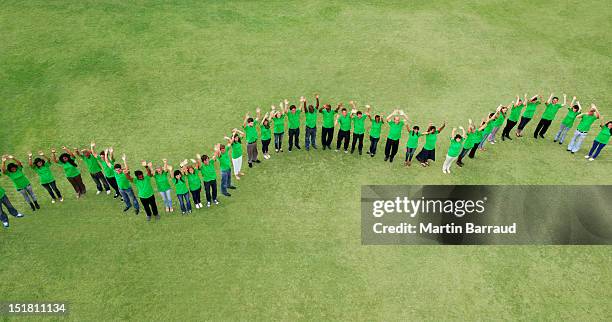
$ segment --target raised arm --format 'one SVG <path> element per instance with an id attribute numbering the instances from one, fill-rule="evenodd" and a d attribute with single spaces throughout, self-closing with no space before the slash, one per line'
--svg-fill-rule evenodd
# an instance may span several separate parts
<path id="1" fill-rule="evenodd" d="M 63 146 L 62 149 L 63 150 L 67 153 L 73 158 L 75 158 L 75 156 L 74 152 L 70 150 L 70 149 L 65 146 Z"/>
<path id="2" fill-rule="evenodd" d="M 369 120 L 373 120 L 372 119 L 370 111 L 371 109 L 370 105 L 365 105 L 366 109 L 365 113 Z"/>
<path id="3" fill-rule="evenodd" d="M 94 157 L 97 155 L 95 151 L 96 144 L 94 144 L 96 143 L 92 141 L 90 145 L 90 151 Z"/>
<path id="4" fill-rule="evenodd" d="M 306 110 L 306 99 L 303 95 L 300 99 L 301 103 L 302 103 L 300 107 L 301 111 L 305 112 Z"/>
<path id="5" fill-rule="evenodd" d="M 5 155 L 3 155 L 1 161 L 2 159 L 1 167 L 0 167 L 1 169 L 0 170 L 4 173 L 6 173 L 6 164 L 7 156 Z"/>
<path id="6" fill-rule="evenodd" d="M 123 164 L 124 170 L 128 170 L 129 168 L 128 169 L 127 159 L 125 153 L 123 153 L 121 158 L 123 162 Z"/>
<path id="7" fill-rule="evenodd" d="M 438 130 L 438 132 L 442 132 L 446 126 L 446 122 L 445 120 L 443 124 Z"/>
<path id="8" fill-rule="evenodd" d="M 243 127 L 246 127 L 247 125 L 247 121 L 250 116 L 250 115 L 248 111 L 245 115 L 243 122 Z"/>
<path id="9" fill-rule="evenodd" d="M 336 112 L 338 112 L 340 109 L 341 107 L 342 109 L 343 103 L 339 103 L 336 108 L 335 111 Z"/>
<path id="10" fill-rule="evenodd" d="M 28 152 L 28 165 L 31 167 L 33 167 L 32 152 Z"/>
<path id="11" fill-rule="evenodd" d="M 53 162 L 58 163 L 58 158 L 57 160 L 56 152 L 55 148 L 52 148 L 51 150 L 51 154 Z"/>
<path id="12" fill-rule="evenodd" d="M 393 112 L 388 115 L 386 119 L 388 123 L 390 121 L 393 116 L 397 113 L 397 110 L 394 110 Z"/>
<path id="13" fill-rule="evenodd" d="M 454 138 L 456 134 L 456 128 L 453 128 L 451 134 L 451 139 L 455 139 Z"/>
<path id="14" fill-rule="evenodd" d="M 316 104 L 315 109 L 319 109 L 320 103 L 319 98 L 319 94 L 315 94 L 315 96 Z"/>
<path id="15" fill-rule="evenodd" d="M 596 119 L 600 119 L 601 117 L 601 115 L 598 109 L 594 103 L 593 104 L 592 102 L 591 107 L 594 109 L 596 117 L 598 118 Z"/>
<path id="16" fill-rule="evenodd" d="M 148 162 L 145 167 L 147 174 L 149 177 L 153 177 L 152 167 L 152 163 L 150 162 Z"/>
<path id="17" fill-rule="evenodd" d="M 408 117 L 406 113 L 402 110 L 400 110 L 399 113 L 399 115 L 403 117 L 407 124 L 408 120 Z"/>
<path id="18" fill-rule="evenodd" d="M 551 104 L 552 99 L 554 95 L 555 94 L 551 92 L 551 93 L 548 99 L 547 98 L 546 104 Z"/>
<path id="19" fill-rule="evenodd" d="M 462 138 L 465 138 L 466 137 L 466 133 L 465 129 L 461 126 L 459 128 L 462 132 Z"/>
<path id="20" fill-rule="evenodd" d="M 255 121 L 258 121 L 260 118 L 261 113 L 261 109 L 262 108 L 258 107 L 256 109 L 256 116 Z"/>

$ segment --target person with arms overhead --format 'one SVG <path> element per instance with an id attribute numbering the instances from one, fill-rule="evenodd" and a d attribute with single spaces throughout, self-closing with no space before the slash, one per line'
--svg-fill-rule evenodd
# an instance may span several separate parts
<path id="1" fill-rule="evenodd" d="M 2 157 L 1 169 L 2 173 L 9 177 L 13 183 L 16 190 L 22 195 L 24 199 L 30 206 L 33 212 L 40 208 L 37 199 L 30 182 L 23 172 L 23 163 L 11 155 Z M 11 162 L 7 164 L 7 161 L 11 161 Z"/>
<path id="2" fill-rule="evenodd" d="M 39 177 L 40 183 L 50 195 L 52 199 L 52 203 L 55 203 L 57 199 L 62 203 L 63 198 L 61 193 L 57 186 L 54 176 L 51 170 L 51 160 L 47 157 L 46 157 L 42 151 L 38 151 L 39 156 L 32 161 L 32 153 L 28 153 L 28 158 L 29 166 L 37 173 Z"/>

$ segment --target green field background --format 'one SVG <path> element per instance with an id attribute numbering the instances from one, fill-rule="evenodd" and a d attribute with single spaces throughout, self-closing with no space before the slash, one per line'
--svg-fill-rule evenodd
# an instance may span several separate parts
<path id="1" fill-rule="evenodd" d="M 286 97 L 295 103 L 302 94 L 310 99 L 319 92 L 323 103 L 353 100 L 385 114 L 400 106 L 415 124 L 448 121 L 448 127 L 466 126 L 468 118 L 479 119 L 500 104 L 508 104 L 516 94 L 577 95 L 584 107 L 595 101 L 607 121 L 611 120 L 610 93 L 612 86 L 612 9 L 609 1 L 344 1 L 240 1 L 131 1 L 1 1 L 0 20 L 0 154 L 11 153 L 25 161 L 27 152 L 64 145 L 84 147 L 92 140 L 126 154 L 133 167 L 143 158 L 157 162 L 166 157 L 173 163 L 207 152 L 242 121 L 243 114 L 260 106 L 264 109 Z M 549 130 L 547 140 L 520 139 L 497 144 L 448 176 L 441 172 L 449 131 L 440 136 L 436 166 L 403 168 L 403 149 L 394 164 L 384 163 L 380 154 L 376 158 L 323 151 L 283 152 L 249 170 L 231 198 L 221 198 L 220 206 L 196 211 L 188 217 L 162 214 L 161 222 L 145 223 L 143 216 L 123 215 L 120 202 L 91 192 L 96 189 L 85 170 L 84 180 L 91 193 L 77 201 L 59 168 L 54 171 L 67 200 L 53 206 L 32 172 L 27 170 L 43 209 L 33 214 L 4 175 L 0 180 L 14 204 L 28 215 L 0 233 L 0 300 L 70 301 L 71 320 L 131 319 L 136 320 L 246 319 L 269 320 L 454 320 L 458 319 L 601 320 L 611 319 L 612 262 L 609 247 L 550 247 L 361 246 L 360 235 L 360 190 L 362 184 L 610 184 L 612 156 L 608 146 L 594 163 L 583 160 L 595 133 L 590 134 L 579 153 L 572 155 L 553 141 L 563 109 Z M 525 130 L 530 135 L 536 124 L 534 120 Z"/>

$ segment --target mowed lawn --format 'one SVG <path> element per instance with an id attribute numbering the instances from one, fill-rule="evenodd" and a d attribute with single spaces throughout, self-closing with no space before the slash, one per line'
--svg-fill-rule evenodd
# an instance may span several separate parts
<path id="1" fill-rule="evenodd" d="M 551 141 L 565 112 L 560 110 L 544 141 L 527 137 L 497 144 L 448 176 L 440 171 L 451 127 L 466 126 L 468 118 L 479 119 L 500 104 L 508 104 L 516 94 L 577 95 L 584 107 L 595 101 L 607 121 L 612 119 L 610 100 L 612 7 L 603 1 L 440 1 L 430 2 L 242 1 L 113 2 L 3 1 L 0 7 L 0 154 L 13 154 L 25 161 L 27 152 L 65 145 L 84 147 L 93 139 L 100 147 L 113 146 L 119 155 L 125 152 L 134 170 L 142 158 L 158 163 L 164 157 L 175 163 L 209 151 L 234 127 L 240 127 L 244 113 L 260 106 L 265 110 L 285 97 L 296 103 L 301 94 L 312 100 L 314 93 L 320 93 L 322 102 L 372 104 L 374 111 L 387 113 L 400 106 L 415 124 L 448 122 L 447 130 L 440 135 L 436 166 L 403 168 L 403 148 L 393 164 L 383 163 L 381 153 L 376 158 L 323 151 L 282 153 L 249 170 L 231 198 L 220 198 L 221 205 L 186 216 L 162 214 L 161 222 L 146 223 L 143 216 L 123 215 L 121 203 L 105 195 L 95 196 L 93 183 L 84 169 L 84 180 L 91 193 L 77 201 L 58 167 L 54 171 L 67 200 L 53 206 L 32 171 L 27 171 L 43 208 L 33 214 L 4 175 L 0 180 L 14 204 L 28 215 L 0 233 L 0 301 L 69 301 L 71 320 L 303 319 L 308 320 L 454 320 L 458 319 L 601 320 L 611 319 L 612 260 L 609 247 L 511 246 L 361 246 L 359 192 L 362 184 L 611 184 L 612 152 L 608 146 L 594 163 L 583 158 L 595 135 L 595 126 L 578 154 L 572 155 Z M 531 122 L 525 132 L 530 135 L 538 121 Z"/>

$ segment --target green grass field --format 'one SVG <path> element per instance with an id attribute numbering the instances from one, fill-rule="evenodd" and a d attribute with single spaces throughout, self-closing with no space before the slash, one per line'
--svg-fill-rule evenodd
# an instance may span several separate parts
<path id="1" fill-rule="evenodd" d="M 500 104 L 508 104 L 517 93 L 576 95 L 584 106 L 595 101 L 607 121 L 611 119 L 612 57 L 611 45 L 612 7 L 605 1 L 527 1 L 343 2 L 329 1 L 289 2 L 150 1 L 122 2 L 2 1 L 0 16 L 0 154 L 11 153 L 25 161 L 27 152 L 64 145 L 85 147 L 92 139 L 101 147 L 112 145 L 118 153 L 126 153 L 134 166 L 139 159 L 179 161 L 207 151 L 242 120 L 244 113 L 289 99 L 320 93 L 323 102 L 356 101 L 386 113 L 400 105 L 417 124 L 448 121 L 448 127 L 466 126 L 468 118 L 479 119 Z M 586 162 L 582 153 L 571 155 L 551 140 L 565 111 L 560 111 L 545 140 L 522 139 L 498 144 L 446 177 L 440 169 L 448 140 L 440 138 L 436 165 L 426 169 L 382 162 L 382 155 L 374 159 L 325 151 L 283 153 L 249 170 L 232 198 L 222 198 L 220 206 L 188 216 L 163 216 L 159 223 L 145 223 L 144 216 L 124 215 L 119 201 L 91 193 L 95 186 L 85 171 L 84 179 L 91 194 L 77 201 L 58 168 L 55 173 L 67 201 L 53 206 L 33 173 L 27 172 L 44 207 L 33 215 L 5 175 L 0 180 L 14 204 L 28 215 L 0 233 L 0 300 L 69 301 L 73 320 L 220 320 L 456 320 L 460 319 L 549 320 L 606 320 L 611 318 L 612 261 L 609 247 L 513 246 L 361 246 L 359 194 L 362 184 L 610 184 L 612 153 L 607 147 L 596 162 Z M 595 134 L 591 132 L 580 152 L 588 150 Z M 533 121 L 525 130 L 530 134 L 536 125 Z"/>

